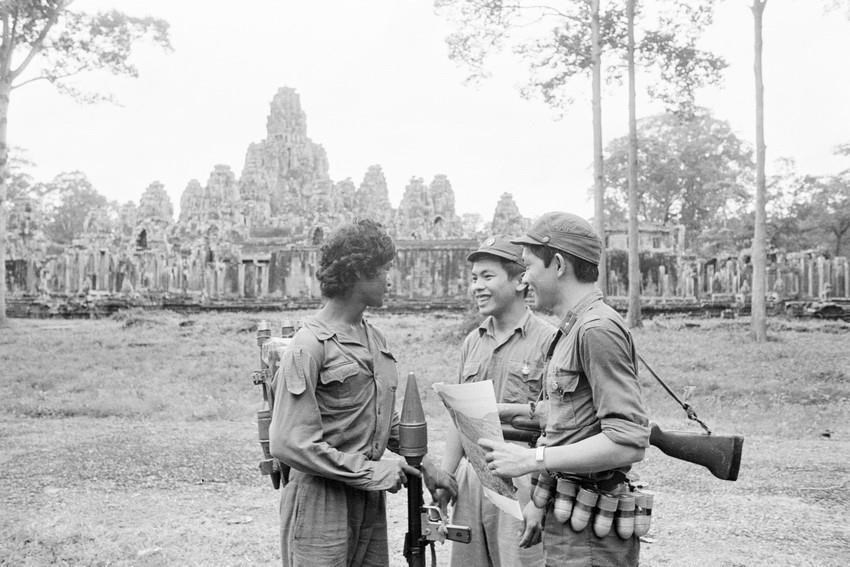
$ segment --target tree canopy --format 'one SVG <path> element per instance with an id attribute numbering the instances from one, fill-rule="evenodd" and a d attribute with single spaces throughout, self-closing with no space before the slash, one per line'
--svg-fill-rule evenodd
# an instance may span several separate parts
<path id="1" fill-rule="evenodd" d="M 640 222 L 662 224 L 681 224 L 685 226 L 688 243 L 692 244 L 705 229 L 723 224 L 738 214 L 749 198 L 748 188 L 751 184 L 752 150 L 734 134 L 729 123 L 715 118 L 705 109 L 696 109 L 691 116 L 668 112 L 638 120 L 638 217 Z M 625 223 L 628 200 L 628 137 L 614 139 L 607 147 L 605 167 L 606 191 L 606 212 L 611 224 Z"/>
<path id="2" fill-rule="evenodd" d="M 837 175 L 803 177 L 794 194 L 794 200 L 788 211 L 788 215 L 780 219 L 790 228 L 789 232 L 795 236 L 796 246 L 804 248 L 820 248 L 825 252 L 837 256 L 847 255 L 849 249 L 848 242 L 850 238 L 850 172 L 846 171 Z"/>
<path id="3" fill-rule="evenodd" d="M 33 191 L 39 198 L 41 206 L 42 224 L 46 234 L 52 241 L 62 244 L 69 244 L 83 233 L 85 220 L 90 213 L 109 205 L 108 200 L 95 189 L 85 174 L 79 171 L 59 173 L 51 182 L 35 184 Z"/>
<path id="4" fill-rule="evenodd" d="M 133 50 L 141 42 L 148 42 L 170 51 L 169 24 L 163 20 L 150 17 L 134 17 L 114 10 L 92 14 L 69 10 L 72 0 L 1 0 L 0 5 L 0 125 L 0 326 L 6 325 L 5 278 L 7 175 L 8 146 L 7 141 L 8 114 L 13 91 L 35 81 L 48 81 L 60 91 L 84 102 L 94 102 L 111 98 L 108 93 L 80 90 L 69 80 L 83 73 L 100 70 L 110 74 L 136 77 L 139 72 L 132 59 Z"/>
<path id="5" fill-rule="evenodd" d="M 138 77 L 138 70 L 132 60 L 133 49 L 143 40 L 171 50 L 168 22 L 150 17 L 133 17 L 114 10 L 92 14 L 69 10 L 72 0 L 6 0 L 0 6 L 0 19 L 3 25 L 2 43 L 0 47 L 0 80 L 6 83 L 14 90 L 34 81 L 44 80 L 80 100 L 91 102 L 108 98 L 108 94 L 81 91 L 70 82 L 71 78 L 88 71 L 101 70 L 117 75 Z"/>

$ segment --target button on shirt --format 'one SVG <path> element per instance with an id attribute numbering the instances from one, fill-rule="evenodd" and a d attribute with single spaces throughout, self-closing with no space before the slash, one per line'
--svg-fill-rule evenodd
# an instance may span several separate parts
<path id="1" fill-rule="evenodd" d="M 648 421 L 637 376 L 637 358 L 631 335 L 619 314 L 603 302 L 601 292 L 597 291 L 586 295 L 567 316 L 557 331 L 562 334 L 555 347 L 545 373 L 546 419 L 545 437 L 540 441 L 548 445 L 563 445 L 572 444 L 601 432 L 616 443 L 643 448 L 650 446 Z"/>
<path id="2" fill-rule="evenodd" d="M 379 460 L 387 447 L 397 448 L 398 430 L 398 415 L 394 409 L 398 379 L 396 363 L 381 332 L 364 320 L 367 344 L 363 344 L 357 335 L 343 325 L 335 326 L 309 318 L 287 347 L 274 380 L 275 402 L 270 432 L 270 443 L 273 455 L 290 466 L 303 472 L 342 482 L 364 490 L 381 490 L 393 487 L 397 478 L 397 464 Z"/>
<path id="3" fill-rule="evenodd" d="M 532 314 L 528 308 L 525 313 L 508 336 L 500 340 L 496 338 L 493 318 L 489 316 L 464 339 L 461 354 L 460 383 L 488 380 L 493 380 L 497 403 L 526 403 L 537 400 L 539 395 L 544 364 L 545 352 L 544 347 L 550 341 L 554 331 L 554 326 Z"/>

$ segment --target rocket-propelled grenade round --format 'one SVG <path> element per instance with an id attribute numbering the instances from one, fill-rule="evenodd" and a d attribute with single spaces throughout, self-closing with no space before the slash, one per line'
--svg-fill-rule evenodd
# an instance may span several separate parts
<path id="1" fill-rule="evenodd" d="M 418 466 L 427 452 L 427 426 L 414 372 L 408 374 L 403 404 L 400 417 L 399 428 L 399 454 L 404 457 L 411 466 Z"/>
<path id="2" fill-rule="evenodd" d="M 258 321 L 256 332 L 256 337 L 258 346 L 262 347 L 261 346 L 270 339 L 271 335 L 271 327 L 268 321 L 264 320 Z"/>

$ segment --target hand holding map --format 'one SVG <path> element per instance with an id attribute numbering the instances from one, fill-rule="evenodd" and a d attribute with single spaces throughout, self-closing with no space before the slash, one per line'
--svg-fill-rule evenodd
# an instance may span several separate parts
<path id="1" fill-rule="evenodd" d="M 502 510 L 518 519 L 522 520 L 522 511 L 516 496 L 516 489 L 511 481 L 497 476 L 489 469 L 485 460 L 485 450 L 476 443 L 481 438 L 504 442 L 492 380 L 458 384 L 437 383 L 433 387 L 448 410 L 459 433 L 465 455 L 480 480 L 485 496 Z"/>

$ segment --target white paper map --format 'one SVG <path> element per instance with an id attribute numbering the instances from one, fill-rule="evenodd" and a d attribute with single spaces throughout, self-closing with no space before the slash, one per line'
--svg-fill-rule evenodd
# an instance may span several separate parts
<path id="1" fill-rule="evenodd" d="M 502 510 L 518 519 L 522 520 L 522 511 L 516 496 L 516 489 L 511 481 L 494 475 L 488 468 L 484 457 L 485 451 L 477 443 L 478 439 L 483 438 L 504 442 L 492 380 L 459 384 L 438 383 L 433 385 L 434 389 L 448 410 L 460 435 L 461 442 L 467 459 L 481 482 L 485 496 Z"/>

